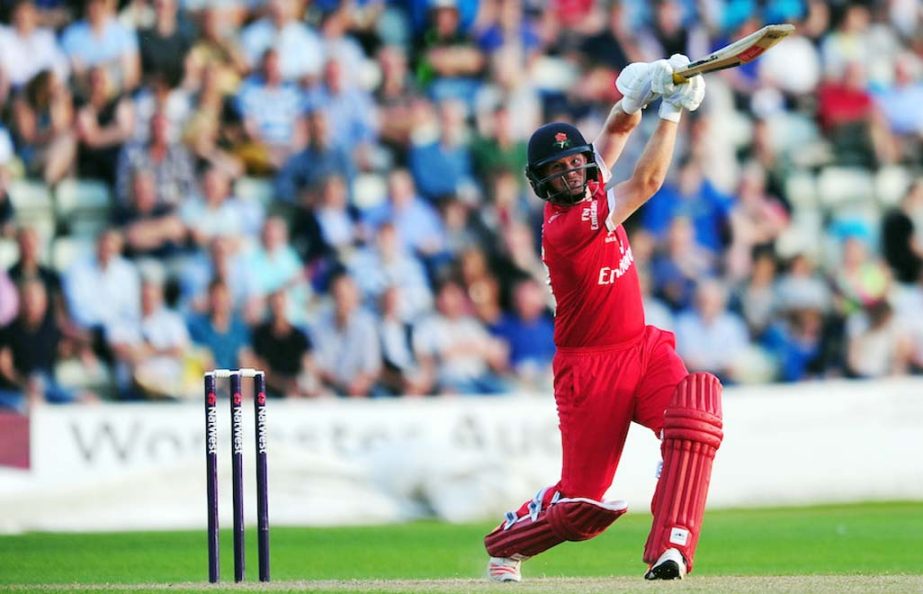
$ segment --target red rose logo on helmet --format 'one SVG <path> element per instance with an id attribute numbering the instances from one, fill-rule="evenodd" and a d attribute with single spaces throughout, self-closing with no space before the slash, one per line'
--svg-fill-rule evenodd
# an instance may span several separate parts
<path id="1" fill-rule="evenodd" d="M 559 148 L 563 149 L 570 145 L 570 141 L 567 136 L 565 132 L 560 132 L 555 135 L 554 140 L 555 138 L 555 144 L 559 146 Z"/>

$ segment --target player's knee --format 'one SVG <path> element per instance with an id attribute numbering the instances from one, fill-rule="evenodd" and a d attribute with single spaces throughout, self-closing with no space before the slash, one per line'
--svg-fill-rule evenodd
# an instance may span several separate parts
<path id="1" fill-rule="evenodd" d="M 690 373 L 677 385 L 670 404 L 665 413 L 663 432 L 664 441 L 670 439 L 705 443 L 717 449 L 723 439 L 721 398 L 722 388 L 720 381 L 712 374 L 705 372 Z"/>
<path id="2" fill-rule="evenodd" d="M 548 521 L 553 530 L 561 539 L 569 541 L 581 541 L 590 539 L 601 533 L 619 517 L 627 511 L 627 504 L 621 501 L 602 502 L 585 499 L 566 499 L 558 502 L 548 509 Z"/>

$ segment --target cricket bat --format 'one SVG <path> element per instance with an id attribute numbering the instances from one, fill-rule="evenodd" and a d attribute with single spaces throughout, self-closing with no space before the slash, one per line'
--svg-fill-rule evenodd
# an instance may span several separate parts
<path id="1" fill-rule="evenodd" d="M 698 60 L 689 63 L 684 69 L 673 74 L 673 84 L 681 84 L 696 76 L 707 73 L 735 67 L 750 62 L 765 52 L 794 31 L 795 27 L 790 24 L 775 24 L 766 26 Z"/>

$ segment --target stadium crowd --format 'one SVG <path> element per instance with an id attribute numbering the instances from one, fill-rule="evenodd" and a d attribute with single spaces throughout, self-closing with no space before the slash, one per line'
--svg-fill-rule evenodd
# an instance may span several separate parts
<path id="1" fill-rule="evenodd" d="M 686 116 L 669 182 L 627 225 L 646 298 L 647 322 L 676 332 L 679 351 L 691 370 L 711 370 L 727 382 L 799 381 L 827 377 L 877 377 L 923 369 L 923 242 L 923 185 L 917 177 L 923 164 L 923 8 L 919 1 L 750 0 L 402 0 L 1 0 L 0 53 L 0 405 L 23 410 L 29 402 L 183 397 L 199 394 L 204 368 L 265 368 L 271 395 L 368 397 L 455 394 L 550 393 L 553 310 L 539 251 L 541 207 L 523 176 L 526 140 L 537 125 L 556 119 L 572 121 L 592 137 L 618 95 L 613 82 L 623 66 L 680 53 L 696 58 L 769 22 L 793 22 L 797 32 L 753 64 L 709 76 L 704 109 Z M 614 175 L 625 176 L 643 145 L 652 116 L 631 141 Z"/>

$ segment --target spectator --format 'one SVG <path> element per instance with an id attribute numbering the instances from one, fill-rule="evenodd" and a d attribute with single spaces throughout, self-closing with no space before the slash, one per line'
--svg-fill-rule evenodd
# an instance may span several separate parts
<path id="1" fill-rule="evenodd" d="M 89 72 L 89 93 L 86 103 L 78 109 L 76 123 L 76 131 L 78 142 L 78 152 L 77 169 L 80 177 L 102 180 L 112 187 L 116 180 L 116 166 L 122 146 L 130 137 L 134 128 L 134 109 L 131 101 L 126 94 L 119 94 L 110 82 L 108 72 L 102 68 L 92 68 Z"/>
<path id="2" fill-rule="evenodd" d="M 278 170 L 304 143 L 299 132 L 299 120 L 304 108 L 304 96 L 297 86 L 282 77 L 279 53 L 274 49 L 267 49 L 262 58 L 259 72 L 245 80 L 240 89 L 237 98 L 247 137 L 251 145 L 250 159 L 244 158 L 248 170 L 258 174 Z M 291 0 L 273 0 L 273 2 L 287 2 Z"/>
<path id="3" fill-rule="evenodd" d="M 363 295 L 369 303 L 380 303 L 382 293 L 392 286 L 398 294 L 398 314 L 401 320 L 409 322 L 427 313 L 432 307 L 432 296 L 423 265 L 400 245 L 394 225 L 386 222 L 377 229 L 374 244 L 359 251 L 349 264 L 349 269 Z"/>
<path id="4" fill-rule="evenodd" d="M 418 41 L 415 53 L 419 58 L 416 70 L 418 81 L 435 101 L 458 100 L 470 107 L 473 102 L 485 64 L 485 57 L 463 26 L 456 0 L 434 0 L 430 2 L 429 21 L 427 29 Z"/>
<path id="5" fill-rule="evenodd" d="M 17 152 L 30 176 L 38 177 L 48 184 L 55 184 L 72 171 L 76 149 L 75 137 L 72 131 L 74 119 L 72 96 L 64 83 L 53 72 L 45 69 L 28 82 L 22 92 L 13 102 L 13 120 Z"/>
<path id="6" fill-rule="evenodd" d="M 132 192 L 129 205 L 118 208 L 116 219 L 124 231 L 126 252 L 130 257 L 151 257 L 160 258 L 176 255 L 185 242 L 187 234 L 186 228 L 173 205 L 158 203 L 154 177 L 149 171 L 136 170 L 132 179 Z"/>
<path id="7" fill-rule="evenodd" d="M 181 138 L 183 143 L 199 162 L 222 169 L 229 175 L 235 178 L 242 176 L 245 172 L 244 161 L 235 153 L 245 146 L 242 122 L 234 107 L 233 97 L 225 93 L 219 85 L 220 70 L 209 68 L 203 73 L 198 92 L 193 98 L 193 104 Z"/>
<path id="8" fill-rule="evenodd" d="M 323 48 L 316 32 L 301 21 L 296 13 L 296 7 L 300 5 L 294 0 L 270 0 L 267 4 L 268 14 L 244 28 L 241 35 L 241 40 L 245 55 L 251 67 L 265 57 L 266 51 L 272 48 L 279 58 L 279 69 L 282 77 L 287 81 L 295 81 L 310 80 L 318 76 L 322 67 Z"/>
<path id="9" fill-rule="evenodd" d="M 223 96 L 235 93 L 242 78 L 248 70 L 246 58 L 228 26 L 226 15 L 215 6 L 206 6 L 201 13 L 199 36 L 195 40 L 186 63 L 186 78 L 189 88 L 200 91 L 205 84 L 206 75 L 214 76 L 215 89 Z"/>
<path id="10" fill-rule="evenodd" d="M 425 199 L 436 203 L 448 196 L 471 191 L 473 187 L 473 172 L 471 154 L 468 144 L 468 132 L 465 120 L 464 106 L 457 101 L 449 100 L 439 104 L 439 137 L 434 141 L 415 145 L 411 148 L 408 159 L 409 165 L 418 189 Z"/>
<path id="11" fill-rule="evenodd" d="M 503 315 L 499 322 L 492 330 L 492 334 L 502 340 L 508 345 L 510 366 L 517 375 L 517 379 L 527 387 L 548 389 L 552 382 L 551 365 L 555 350 L 553 339 L 554 323 L 545 303 L 544 287 L 532 279 L 523 279 L 515 285 L 513 295 L 513 312 Z"/>
<path id="12" fill-rule="evenodd" d="M 389 172 L 387 184 L 388 189 L 386 202 L 365 212 L 363 216 L 364 223 L 373 229 L 389 223 L 393 225 L 403 249 L 409 253 L 425 258 L 431 258 L 443 252 L 443 233 L 442 224 L 437 211 L 417 194 L 412 177 L 406 169 L 395 169 Z"/>
<path id="13" fill-rule="evenodd" d="M 134 31 L 122 25 L 115 17 L 115 0 L 87 0 L 85 18 L 70 25 L 63 32 L 61 44 L 70 60 L 70 64 L 78 84 L 84 81 L 89 69 L 95 66 L 103 67 L 109 72 L 114 83 L 122 91 L 131 91 L 137 86 L 140 76 L 140 64 L 137 38 Z"/>
<path id="14" fill-rule="evenodd" d="M 48 314 L 48 297 L 43 284 L 37 279 L 23 281 L 20 290 L 21 308 L 18 317 L 8 326 L 0 329 L 0 408 L 10 408 L 24 413 L 28 405 L 34 405 L 44 401 L 55 403 L 64 403 L 95 400 L 95 395 L 89 393 L 77 394 L 59 385 L 55 378 L 55 371 L 61 334 L 54 317 Z"/>
<path id="15" fill-rule="evenodd" d="M 165 306 L 162 283 L 158 280 L 148 279 L 143 282 L 141 292 L 141 318 L 135 323 L 114 329 L 111 340 L 117 359 L 123 364 L 130 379 L 129 390 L 147 398 L 187 398 L 198 393 L 197 377 L 190 381 L 185 371 L 185 364 L 189 359 L 191 343 L 186 325 L 182 317 Z"/>
<path id="16" fill-rule="evenodd" d="M 908 52 L 899 56 L 894 65 L 894 84 L 876 93 L 875 100 L 888 124 L 890 130 L 895 134 L 905 138 L 910 141 L 904 145 L 919 150 L 920 137 L 923 133 L 923 118 L 918 107 L 923 101 L 923 65 L 918 57 Z M 913 155 L 903 155 L 912 159 Z"/>
<path id="17" fill-rule="evenodd" d="M 754 261 L 749 278 L 745 282 L 736 296 L 739 308 L 751 336 L 760 339 L 773 322 L 778 308 L 778 301 L 776 287 L 777 272 L 775 258 L 772 252 L 768 250 L 760 250 L 754 257 Z"/>
<path id="18" fill-rule="evenodd" d="M 275 178 L 275 193 L 278 198 L 290 203 L 306 205 L 306 193 L 318 187 L 322 180 L 332 175 L 338 175 L 344 180 L 352 180 L 356 174 L 350 153 L 334 145 L 326 112 L 320 109 L 309 111 L 307 118 L 308 142 L 305 148 L 288 159 Z"/>
<path id="19" fill-rule="evenodd" d="M 399 287 L 393 285 L 384 289 L 378 298 L 380 318 L 377 326 L 382 350 L 382 370 L 378 385 L 387 393 L 394 396 L 418 396 L 427 395 L 430 386 L 422 375 L 412 350 L 412 324 L 403 320 L 400 314 L 401 304 Z"/>
<path id="20" fill-rule="evenodd" d="M 691 371 L 706 371 L 716 374 L 724 383 L 736 379 L 742 370 L 739 365 L 741 356 L 745 353 L 748 347 L 748 337 L 746 327 L 740 317 L 726 310 L 726 291 L 719 281 L 709 279 L 701 282 L 696 290 L 695 309 L 679 316 L 676 323 L 676 339 L 679 353 Z"/>
<path id="21" fill-rule="evenodd" d="M 247 264 L 247 258 L 236 251 L 231 239 L 216 235 L 209 245 L 207 251 L 200 251 L 187 261 L 179 276 L 180 295 L 184 311 L 205 312 L 208 306 L 208 287 L 212 280 L 219 280 L 227 287 L 230 294 L 233 310 L 242 312 L 246 320 L 258 320 L 261 316 L 261 302 L 253 272 Z"/>
<path id="22" fill-rule="evenodd" d="M 313 346 L 307 335 L 289 322 L 287 313 L 288 309 L 286 293 L 280 290 L 270 294 L 268 298 L 269 319 L 253 329 L 253 349 L 254 363 L 257 368 L 265 370 L 267 391 L 270 397 L 316 396 L 318 391 L 312 354 Z"/>
<path id="23" fill-rule="evenodd" d="M 508 171 L 522 172 L 526 164 L 526 145 L 523 140 L 514 136 L 512 125 L 512 117 L 505 105 L 501 104 L 493 110 L 491 121 L 483 123 L 483 128 L 477 138 L 473 140 L 471 150 L 475 170 L 482 179 L 490 179 L 501 172 Z"/>
<path id="24" fill-rule="evenodd" d="M 65 272 L 64 292 L 72 317 L 79 327 L 92 332 L 95 351 L 107 360 L 111 360 L 111 351 L 108 344 L 108 337 L 111 330 L 121 325 L 137 323 L 140 315 L 140 279 L 136 266 L 121 256 L 123 245 L 123 236 L 116 229 L 107 229 L 98 235 L 95 255 L 83 260 L 79 260 Z"/>
<path id="25" fill-rule="evenodd" d="M 508 361 L 508 353 L 504 344 L 490 335 L 477 320 L 465 312 L 465 294 L 463 289 L 456 281 L 448 280 L 440 284 L 436 292 L 436 313 L 421 321 L 413 330 L 413 350 L 428 384 L 427 393 L 475 395 L 480 394 L 498 394 L 506 391 L 507 386 L 498 374 L 506 369 Z"/>
<path id="26" fill-rule="evenodd" d="M 655 253 L 651 262 L 651 272 L 654 295 L 663 300 L 672 310 L 677 312 L 685 309 L 692 304 L 694 291 L 698 280 L 713 273 L 710 255 L 694 242 L 692 225 L 688 218 L 680 217 L 672 220 L 669 227 L 663 248 Z"/>
<path id="27" fill-rule="evenodd" d="M 419 94 L 410 75 L 407 54 L 400 46 L 386 45 L 381 48 L 377 55 L 378 66 L 381 72 L 381 79 L 374 92 L 374 99 L 378 112 L 379 140 L 391 152 L 394 159 L 401 165 L 405 165 L 403 159 L 411 144 L 412 133 L 419 120 L 421 104 L 425 101 Z"/>
<path id="28" fill-rule="evenodd" d="M 382 361 L 375 320 L 372 315 L 360 307 L 359 291 L 353 279 L 348 274 L 340 274 L 330 281 L 330 293 L 333 300 L 332 309 L 320 318 L 313 328 L 313 333 L 319 376 L 325 387 L 339 396 L 354 397 L 372 397 L 375 385 L 381 372 Z"/>
<path id="29" fill-rule="evenodd" d="M 848 369 L 856 377 L 873 378 L 906 373 L 912 354 L 913 346 L 905 330 L 898 325 L 892 309 L 885 299 L 868 303 L 864 309 L 850 316 L 847 321 L 848 351 L 847 357 Z"/>
<path id="30" fill-rule="evenodd" d="M 919 179 L 912 184 L 902 198 L 899 206 L 886 214 L 882 222 L 881 237 L 883 255 L 897 281 L 906 284 L 914 284 L 921 280 L 921 271 L 923 271 L 923 245 L 916 234 L 914 221 L 923 218 L 923 179 Z"/>
<path id="31" fill-rule="evenodd" d="M 59 47 L 53 31 L 39 26 L 38 19 L 39 15 L 33 0 L 14 0 L 9 8 L 11 28 L 0 28 L 0 81 L 6 81 L 13 92 L 17 92 L 39 73 L 45 70 L 53 71 L 58 81 L 67 81 L 69 73 L 67 59 Z M 0 98 L 6 98 L 7 89 L 0 89 Z"/>
<path id="32" fill-rule="evenodd" d="M 41 238 L 34 227 L 20 227 L 16 234 L 19 258 L 9 270 L 9 278 L 17 285 L 21 286 L 25 281 L 36 279 L 42 283 L 50 305 L 49 310 L 50 315 L 54 315 L 59 326 L 68 337 L 77 337 L 77 332 L 68 312 L 62 291 L 62 284 L 60 276 L 56 270 L 42 264 Z"/>
<path id="33" fill-rule="evenodd" d="M 778 335 L 773 337 L 772 342 L 777 342 L 773 348 L 779 363 L 779 379 L 784 382 L 802 381 L 810 377 L 820 376 L 824 366 L 825 333 L 823 312 L 815 307 L 809 306 L 788 310 L 781 323 Z"/>
<path id="34" fill-rule="evenodd" d="M 153 4 L 155 19 L 152 27 L 143 29 L 138 32 L 138 39 L 142 72 L 148 81 L 154 77 L 163 78 L 169 87 L 176 87 L 184 81 L 184 65 L 193 43 L 194 33 L 191 23 L 179 17 L 176 0 L 154 0 Z"/>
<path id="35" fill-rule="evenodd" d="M 248 240 L 254 239 L 254 231 L 262 225 L 262 207 L 258 205 L 250 208 L 231 194 L 230 180 L 224 171 L 214 166 L 207 168 L 202 175 L 202 195 L 187 200 L 178 211 L 194 243 L 204 248 L 217 236 L 225 236 L 238 248 Z"/>
<path id="36" fill-rule="evenodd" d="M 135 142 L 124 145 L 119 155 L 116 170 L 116 196 L 122 204 L 128 203 L 132 176 L 135 171 L 145 170 L 152 173 L 155 183 L 157 203 L 177 207 L 194 191 L 195 184 L 192 158 L 184 146 L 171 140 L 169 136 L 169 120 L 163 112 L 156 112 L 150 120 L 150 139 L 145 142 Z M 92 0 L 98 2 L 104 0 Z"/>
<path id="37" fill-rule="evenodd" d="M 746 277 L 752 265 L 751 255 L 756 248 L 772 248 L 776 240 L 788 225 L 788 215 L 782 203 L 775 197 L 768 194 L 766 187 L 766 173 L 758 163 L 750 163 L 743 171 L 738 188 L 738 198 L 729 215 L 732 239 L 726 258 L 726 266 L 728 277 L 733 281 Z"/>
<path id="38" fill-rule="evenodd" d="M 256 295 L 261 299 L 276 291 L 281 290 L 288 292 L 288 300 L 291 305 L 289 316 L 294 321 L 301 321 L 304 315 L 309 295 L 304 272 L 300 259 L 289 241 L 289 235 L 286 222 L 279 216 L 268 217 L 263 226 L 259 244 L 248 256 L 246 266 L 252 274 Z"/>
<path id="39" fill-rule="evenodd" d="M 186 319 L 190 336 L 195 343 L 207 349 L 210 360 L 208 368 L 235 369 L 242 367 L 242 361 L 247 361 L 250 353 L 250 335 L 247 326 L 234 310 L 230 290 L 223 281 L 216 279 L 209 284 L 207 309 L 204 313 L 191 315 Z"/>
<path id="40" fill-rule="evenodd" d="M 870 232 L 863 223 L 856 222 L 849 224 L 843 224 L 840 231 L 841 237 L 841 261 L 832 274 L 834 290 L 840 301 L 840 311 L 848 315 L 868 304 L 882 301 L 888 293 L 890 282 L 890 276 L 886 267 L 879 261 L 869 254 Z"/>
<path id="41" fill-rule="evenodd" d="M 688 217 L 693 226 L 695 243 L 715 255 L 726 245 L 728 237 L 729 218 L 733 203 L 732 198 L 721 193 L 703 176 L 700 164 L 693 159 L 687 159 L 680 163 L 676 182 L 666 184 L 643 208 L 643 226 L 658 238 L 662 240 L 673 219 L 680 216 Z"/>

